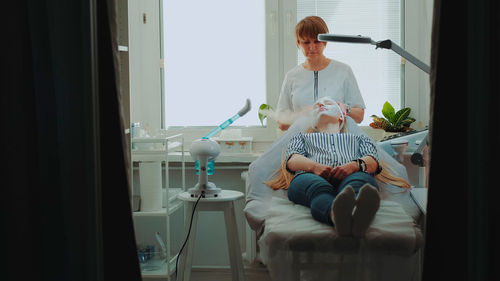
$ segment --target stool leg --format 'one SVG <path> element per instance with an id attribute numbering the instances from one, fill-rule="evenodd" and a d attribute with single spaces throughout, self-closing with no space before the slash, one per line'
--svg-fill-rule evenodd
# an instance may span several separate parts
<path id="1" fill-rule="evenodd" d="M 224 213 L 228 243 L 230 262 L 231 270 L 233 278 L 233 281 L 244 281 L 244 269 L 243 265 L 242 256 L 238 235 L 238 231 L 236 221 L 234 210 L 234 206 L 233 202 L 227 202 L 230 204 L 226 204 L 224 209 Z"/>
<path id="2" fill-rule="evenodd" d="M 189 239 L 184 248 L 181 257 L 181 261 L 179 265 L 178 274 L 177 280 L 182 281 L 189 281 L 191 272 L 193 255 L 197 231 L 198 211 L 196 211 L 193 216 L 192 226 L 190 234 Z M 190 219 L 193 211 L 194 203 L 189 201 L 187 211 L 187 218 Z M 185 233 L 187 236 L 189 228 L 190 221 L 186 221 Z"/>

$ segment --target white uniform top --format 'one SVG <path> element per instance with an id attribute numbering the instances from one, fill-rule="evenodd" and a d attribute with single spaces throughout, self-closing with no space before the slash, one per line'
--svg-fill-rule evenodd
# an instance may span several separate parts
<path id="1" fill-rule="evenodd" d="M 354 75 L 349 65 L 333 60 L 332 59 L 328 66 L 324 69 L 317 72 L 305 69 L 301 64 L 291 69 L 285 76 L 279 98 L 277 108 L 277 112 L 289 111 L 298 112 L 302 110 L 305 106 L 313 105 L 316 99 L 326 96 L 331 96 L 334 100 L 342 102 L 351 106 L 351 107 L 366 108 Z M 315 83 L 317 86 L 317 95 L 315 98 Z"/>

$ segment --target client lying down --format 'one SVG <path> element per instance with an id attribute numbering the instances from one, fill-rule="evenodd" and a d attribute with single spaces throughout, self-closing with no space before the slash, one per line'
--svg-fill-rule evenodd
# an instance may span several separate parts
<path id="1" fill-rule="evenodd" d="M 325 97 L 318 100 L 314 105 L 311 113 L 313 120 L 312 127 L 292 138 L 285 152 L 281 168 L 274 178 L 265 183 L 273 189 L 288 189 L 288 198 L 293 202 L 310 208 L 313 218 L 321 222 L 335 226 L 337 233 L 342 236 L 364 237 L 366 231 L 370 225 L 380 205 L 380 201 L 377 180 L 406 188 L 410 187 L 409 183 L 403 179 L 392 175 L 383 167 L 384 163 L 378 160 L 377 147 L 373 140 L 366 136 L 350 134 L 346 131 L 345 118 L 338 104 L 331 97 Z"/>

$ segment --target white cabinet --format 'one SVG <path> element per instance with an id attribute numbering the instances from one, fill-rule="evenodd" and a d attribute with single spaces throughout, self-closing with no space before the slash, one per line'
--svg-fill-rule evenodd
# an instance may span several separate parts
<path id="1" fill-rule="evenodd" d="M 143 195 L 142 202 L 148 200 L 149 207 L 141 209 L 140 202 L 133 202 L 133 215 L 136 240 L 138 247 L 138 257 L 140 261 L 142 275 L 143 279 L 150 278 L 166 280 L 171 280 L 175 271 L 177 252 L 173 244 L 174 239 L 172 230 L 177 230 L 177 233 L 183 233 L 185 218 L 184 202 L 178 199 L 177 195 L 186 190 L 185 177 L 184 141 L 182 134 L 162 138 L 132 138 L 132 193 L 136 199 L 139 194 Z M 181 151 L 181 180 L 175 182 L 180 182 L 182 186 L 170 186 L 169 171 L 169 154 L 175 151 Z M 161 188 L 161 194 L 155 188 L 153 198 L 143 198 L 152 193 L 148 189 L 149 194 L 140 191 L 141 187 L 148 179 L 133 180 L 136 176 L 151 177 L 155 178 L 152 182 Z M 142 173 L 137 172 L 137 167 L 145 167 L 147 162 L 149 166 L 155 166 L 154 170 L 139 169 Z M 161 205 L 158 205 L 157 196 L 161 196 Z M 177 242 L 182 238 L 177 237 Z M 178 220 L 172 220 L 173 216 Z M 149 204 L 152 202 L 157 204 Z"/>

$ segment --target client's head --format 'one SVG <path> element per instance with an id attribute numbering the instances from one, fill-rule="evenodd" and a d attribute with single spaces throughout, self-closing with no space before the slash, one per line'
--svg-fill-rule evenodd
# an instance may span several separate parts
<path id="1" fill-rule="evenodd" d="M 333 100 L 333 98 L 327 96 L 319 99 L 314 103 L 313 108 L 311 112 L 312 116 L 313 127 L 320 130 L 323 130 L 327 128 L 337 128 L 341 131 L 344 126 L 345 117 L 340 107 L 337 102 Z"/>

